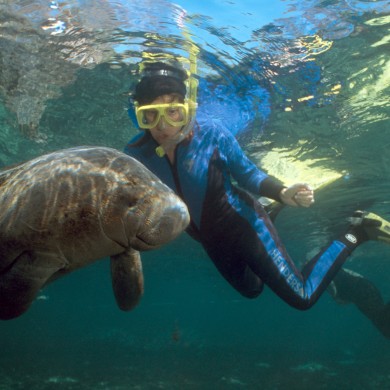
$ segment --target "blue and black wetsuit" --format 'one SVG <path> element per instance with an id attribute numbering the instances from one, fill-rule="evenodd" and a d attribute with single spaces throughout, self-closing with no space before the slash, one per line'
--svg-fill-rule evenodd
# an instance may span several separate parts
<path id="1" fill-rule="evenodd" d="M 355 245 L 342 238 L 333 242 L 299 271 L 289 256 L 264 208 L 249 192 L 280 201 L 279 194 L 283 186 L 258 169 L 245 155 L 234 137 L 216 124 L 205 126 L 196 126 L 190 139 L 182 142 L 176 147 L 175 164 L 171 164 L 167 157 L 161 158 L 156 155 L 155 149 L 158 145 L 148 132 L 139 134 L 126 145 L 125 152 L 139 160 L 180 196 L 188 206 L 191 218 L 191 224 L 187 232 L 201 243 L 219 271 L 230 284 L 244 296 L 251 298 L 258 296 L 261 292 L 265 283 L 279 296 L 290 305 L 299 309 L 307 309 L 315 303 L 340 268 Z M 239 185 L 232 183 L 233 178 Z"/>

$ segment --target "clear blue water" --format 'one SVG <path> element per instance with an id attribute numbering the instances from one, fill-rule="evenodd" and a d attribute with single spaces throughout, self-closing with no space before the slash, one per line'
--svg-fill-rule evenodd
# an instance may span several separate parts
<path id="1" fill-rule="evenodd" d="M 284 209 L 276 225 L 293 258 L 301 264 L 345 226 L 345 218 L 356 208 L 368 208 L 390 220 L 389 46 L 389 5 L 387 1 L 208 1 L 66 1 L 0 1 L 0 162 L 3 167 L 56 149 L 84 144 L 113 146 L 119 149 L 137 132 L 126 115 L 128 89 L 137 80 L 133 73 L 144 49 L 162 47 L 187 58 L 188 38 L 199 48 L 198 65 L 200 113 L 212 120 L 229 119 L 229 126 L 251 158 L 264 168 L 287 180 L 302 175 L 316 186 L 318 178 L 341 177 L 318 192 L 316 205 L 308 210 Z M 240 297 L 220 277 L 200 247 L 185 235 L 160 250 L 143 254 L 146 292 L 139 306 L 130 313 L 119 312 L 112 295 L 108 261 L 102 261 L 49 285 L 27 313 L 15 320 L 0 323 L 0 389 L 386 389 L 390 389 L 390 344 L 355 307 L 338 305 L 326 293 L 308 313 L 291 309 L 269 291 L 251 302 Z M 347 266 L 369 278 L 380 288 L 385 300 L 389 301 L 390 247 L 374 241 L 357 249 Z"/>

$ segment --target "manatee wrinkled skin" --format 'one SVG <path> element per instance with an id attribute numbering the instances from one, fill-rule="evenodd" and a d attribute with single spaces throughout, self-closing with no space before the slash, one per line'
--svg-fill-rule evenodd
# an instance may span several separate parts
<path id="1" fill-rule="evenodd" d="M 114 294 L 119 307 L 123 310 L 129 310 L 137 304 L 143 292 L 143 275 L 139 251 L 154 249 L 173 239 L 185 229 L 189 222 L 187 207 L 177 196 L 143 165 L 131 157 L 114 149 L 99 147 L 79 147 L 59 151 L 42 156 L 0 173 L 0 319 L 11 319 L 19 316 L 27 310 L 41 288 L 48 283 L 64 275 L 104 257 L 110 256 L 112 278 Z"/>

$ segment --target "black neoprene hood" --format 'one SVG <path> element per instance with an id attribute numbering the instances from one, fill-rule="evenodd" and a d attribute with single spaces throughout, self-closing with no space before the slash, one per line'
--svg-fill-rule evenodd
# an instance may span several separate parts
<path id="1" fill-rule="evenodd" d="M 182 69 L 180 65 L 174 66 L 161 62 L 154 62 L 156 63 L 147 64 L 144 69 L 141 80 L 136 86 L 133 98 L 140 105 L 150 104 L 153 101 L 158 97 L 163 95 L 175 93 L 183 97 L 184 100 L 186 93 L 186 86 L 184 82 L 187 78 L 186 72 Z"/>

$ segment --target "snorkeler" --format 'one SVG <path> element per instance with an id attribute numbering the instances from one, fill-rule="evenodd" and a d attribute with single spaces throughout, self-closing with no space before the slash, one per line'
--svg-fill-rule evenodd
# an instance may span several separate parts
<path id="1" fill-rule="evenodd" d="M 124 151 L 142 162 L 185 201 L 190 213 L 191 222 L 187 232 L 202 245 L 220 273 L 240 294 L 248 298 L 255 298 L 261 293 L 265 285 L 292 307 L 303 310 L 313 306 L 335 277 L 348 257 L 357 247 L 368 240 L 381 240 L 390 243 L 390 224 L 373 213 L 355 212 L 345 233 L 332 242 L 299 270 L 289 256 L 268 214 L 256 198 L 264 196 L 286 205 L 297 207 L 310 207 L 314 201 L 314 192 L 308 185 L 300 183 L 287 187 L 263 172 L 249 160 L 231 133 L 215 123 L 197 123 L 196 118 L 196 103 L 193 90 L 193 77 L 187 73 L 178 61 L 145 62 L 141 76 L 132 96 L 133 104 L 128 113 L 143 131 L 131 140 Z M 359 305 L 349 293 L 342 290 L 338 278 L 334 283 L 339 298 Z M 388 304 L 386 308 L 387 322 L 381 331 L 390 338 L 390 308 Z M 234 179 L 238 185 L 233 184 Z"/>

